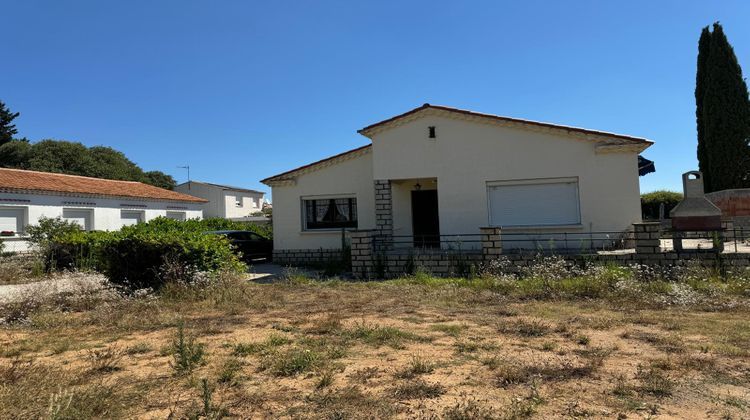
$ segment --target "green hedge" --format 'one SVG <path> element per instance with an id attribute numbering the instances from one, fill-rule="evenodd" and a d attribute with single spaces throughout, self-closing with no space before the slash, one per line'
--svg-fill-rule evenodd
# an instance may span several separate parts
<path id="1" fill-rule="evenodd" d="M 682 200 L 683 196 L 682 194 L 677 192 L 664 190 L 659 190 L 641 195 L 641 203 L 642 213 L 644 220 L 659 220 L 659 209 L 661 204 L 664 203 L 665 207 L 665 217 L 669 218 L 669 212 Z"/>
<path id="2" fill-rule="evenodd" d="M 52 268 L 66 268 L 93 269 L 105 273 L 111 282 L 137 289 L 149 287 L 159 289 L 165 282 L 179 277 L 189 282 L 195 272 L 240 271 L 246 268 L 233 251 L 228 240 L 222 236 L 204 234 L 208 230 L 237 229 L 229 222 L 216 219 L 180 221 L 163 218 L 157 218 L 149 222 L 127 227 L 115 232 L 73 232 L 54 238 L 47 248 L 46 258 Z"/>

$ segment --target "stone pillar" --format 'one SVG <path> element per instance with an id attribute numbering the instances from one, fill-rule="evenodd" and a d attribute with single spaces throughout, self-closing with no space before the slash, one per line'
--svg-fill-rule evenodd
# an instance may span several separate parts
<path id="1" fill-rule="evenodd" d="M 374 252 L 373 248 L 374 244 L 373 238 L 377 235 L 377 231 L 371 230 L 359 230 L 351 232 L 351 255 L 352 271 L 355 278 L 364 279 L 371 277 L 374 269 L 374 262 L 373 260 Z"/>
<path id="2" fill-rule="evenodd" d="M 480 230 L 480 234 L 482 246 L 482 253 L 483 259 L 488 259 L 497 258 L 502 252 L 501 227 L 482 227 Z"/>
<path id="3" fill-rule="evenodd" d="M 660 240 L 661 236 L 661 222 L 643 222 L 641 223 L 634 223 L 635 247 L 637 254 L 657 254 L 661 253 L 661 244 Z"/>
<path id="4" fill-rule="evenodd" d="M 374 180 L 375 196 L 375 230 L 377 230 L 380 236 L 380 240 L 385 250 L 389 246 L 392 240 L 393 232 L 393 216 L 392 193 L 391 184 L 390 180 Z"/>

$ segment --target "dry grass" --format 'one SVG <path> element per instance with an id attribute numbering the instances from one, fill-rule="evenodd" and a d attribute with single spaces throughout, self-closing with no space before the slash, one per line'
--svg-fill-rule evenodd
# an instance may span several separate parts
<path id="1" fill-rule="evenodd" d="M 249 284 L 227 278 L 204 288 L 172 285 L 159 295 L 120 296 L 94 295 L 84 298 L 67 295 L 39 299 L 22 311 L 7 307 L 0 310 L 21 313 L 0 330 L 0 418 L 269 418 L 403 418 L 496 419 L 577 417 L 636 418 L 658 415 L 688 418 L 722 417 L 741 418 L 750 416 L 750 327 L 747 297 L 712 293 L 713 305 L 703 301 L 677 305 L 653 295 L 635 298 L 548 298 L 520 297 L 487 281 L 484 288 L 463 280 L 424 279 L 371 283 L 293 281 L 269 285 Z"/>

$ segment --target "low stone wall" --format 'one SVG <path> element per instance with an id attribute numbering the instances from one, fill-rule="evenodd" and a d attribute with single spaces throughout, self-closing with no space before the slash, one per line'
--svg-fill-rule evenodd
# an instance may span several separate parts
<path id="1" fill-rule="evenodd" d="M 273 255 L 273 259 L 274 263 L 282 265 L 293 265 L 306 266 L 326 263 L 343 257 L 340 249 L 288 249 L 286 250 L 274 250 Z"/>
<path id="2" fill-rule="evenodd" d="M 416 252 L 393 252 L 376 255 L 373 261 L 372 271 L 374 276 L 386 278 L 397 277 L 406 274 L 412 274 L 418 271 L 427 272 L 439 276 L 464 276 L 472 273 L 485 258 L 480 252 L 466 252 L 462 253 L 438 250 L 434 251 L 427 250 Z"/>
<path id="3" fill-rule="evenodd" d="M 506 262 L 507 271 L 514 272 L 533 264 L 541 255 L 532 251 L 525 253 L 513 253 L 503 252 L 501 228 L 481 228 L 482 251 L 473 252 L 460 252 L 445 250 L 415 250 L 408 252 L 389 249 L 377 249 L 375 238 L 379 231 L 352 231 L 352 268 L 354 276 L 358 278 L 390 278 L 412 273 L 418 270 L 428 272 L 437 276 L 460 276 L 481 270 L 481 266 L 500 260 Z M 684 266 L 696 264 L 706 267 L 726 269 L 750 267 L 750 253 L 722 253 L 711 251 L 684 250 L 680 252 L 663 252 L 660 247 L 661 225 L 657 223 L 639 223 L 634 225 L 634 249 L 604 253 L 576 254 L 553 254 L 573 264 L 581 266 L 595 264 L 641 265 L 656 266 Z"/>

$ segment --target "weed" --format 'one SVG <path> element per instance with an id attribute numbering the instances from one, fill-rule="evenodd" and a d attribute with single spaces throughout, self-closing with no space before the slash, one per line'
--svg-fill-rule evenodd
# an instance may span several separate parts
<path id="1" fill-rule="evenodd" d="M 481 360 L 481 362 L 484 366 L 487 366 L 489 370 L 496 370 L 501 364 L 501 360 L 499 357 L 495 356 L 485 358 Z"/>
<path id="2" fill-rule="evenodd" d="M 87 359 L 89 364 L 89 368 L 90 372 L 105 373 L 113 372 L 121 369 L 120 364 L 123 357 L 122 351 L 113 346 L 102 349 L 95 349 L 89 350 Z"/>
<path id="3" fill-rule="evenodd" d="M 549 341 L 547 341 L 543 343 L 541 347 L 541 350 L 549 352 L 553 351 L 557 348 L 557 344 L 555 342 Z"/>
<path id="4" fill-rule="evenodd" d="M 459 401 L 454 405 L 446 408 L 442 414 L 442 418 L 448 420 L 473 420 L 477 419 L 490 420 L 498 419 L 497 410 L 488 406 L 483 402 L 481 402 L 473 398 L 470 398 Z"/>
<path id="5" fill-rule="evenodd" d="M 433 331 L 443 332 L 445 334 L 452 337 L 458 337 L 462 331 L 466 329 L 466 326 L 462 325 L 450 324 L 435 324 L 430 326 L 430 329 Z"/>
<path id="6" fill-rule="evenodd" d="M 152 351 L 152 347 L 149 344 L 141 342 L 128 347 L 124 349 L 124 354 L 129 355 L 144 354 Z"/>
<path id="7" fill-rule="evenodd" d="M 321 354 L 310 349 L 297 347 L 293 347 L 284 351 L 275 351 L 265 356 L 261 362 L 261 367 L 265 370 L 270 371 L 273 375 L 283 377 L 292 376 L 315 369 L 321 365 L 323 361 Z"/>
<path id="8" fill-rule="evenodd" d="M 360 383 L 365 384 L 369 382 L 369 380 L 375 378 L 379 372 L 379 368 L 372 366 L 374 367 L 369 367 L 360 369 L 356 371 L 349 375 L 350 378 L 355 381 Z"/>
<path id="9" fill-rule="evenodd" d="M 418 356 L 413 356 L 408 366 L 400 370 L 396 371 L 395 375 L 397 378 L 408 379 L 414 378 L 418 375 L 425 374 L 433 372 L 435 367 L 434 363 L 429 362 Z"/>
<path id="10" fill-rule="evenodd" d="M 178 326 L 175 338 L 173 340 L 170 350 L 173 360 L 171 365 L 177 374 L 191 373 L 195 368 L 205 362 L 205 346 L 201 343 L 197 343 L 192 335 L 186 335 L 183 323 Z"/>
<path id="11" fill-rule="evenodd" d="M 581 345 L 586 346 L 590 343 L 590 337 L 586 335 L 579 335 L 576 339 L 576 343 Z"/>
<path id="12" fill-rule="evenodd" d="M 652 367 L 647 370 L 640 366 L 639 367 L 635 378 L 639 380 L 639 385 L 638 390 L 643 393 L 652 395 L 658 397 L 664 397 L 671 396 L 674 388 L 674 383 L 670 377 L 661 370 Z"/>
<path id="13" fill-rule="evenodd" d="M 205 377 L 201 381 L 200 389 L 201 393 L 200 398 L 200 406 L 193 405 L 186 416 L 187 420 L 197 420 L 201 419 L 210 420 L 217 420 L 222 419 L 228 415 L 228 411 L 224 407 L 217 405 L 213 402 L 213 394 L 214 390 Z"/>
<path id="14" fill-rule="evenodd" d="M 362 323 L 355 326 L 355 328 L 346 333 L 351 338 L 360 340 L 370 345 L 377 347 L 387 345 L 393 348 L 398 349 L 404 348 L 403 341 L 424 341 L 424 338 L 420 337 L 415 334 L 393 327 L 387 326 L 372 326 Z"/>
<path id="15" fill-rule="evenodd" d="M 393 390 L 394 397 L 401 400 L 414 399 L 422 399 L 437 398 L 445 393 L 445 388 L 438 383 L 429 383 L 422 380 L 411 380 L 398 385 Z"/>
<path id="16" fill-rule="evenodd" d="M 326 388 L 332 385 L 334 380 L 334 375 L 335 377 L 333 370 L 326 370 L 320 377 L 317 382 L 316 385 L 316 389 L 321 389 Z"/>
<path id="17" fill-rule="evenodd" d="M 242 370 L 243 364 L 242 360 L 235 357 L 231 357 L 224 360 L 219 370 L 217 380 L 219 383 L 226 384 L 232 386 L 238 384 L 238 375 Z"/>
<path id="18" fill-rule="evenodd" d="M 503 333 L 510 333 L 525 337 L 540 337 L 545 335 L 552 329 L 549 325 L 539 320 L 534 319 L 529 321 L 525 320 L 518 320 L 506 323 L 500 325 L 499 330 Z"/>
<path id="19" fill-rule="evenodd" d="M 263 342 L 257 343 L 238 343 L 233 345 L 233 355 L 241 357 L 256 354 L 266 354 L 273 351 L 275 348 L 283 346 L 292 342 L 289 338 L 278 334 L 270 334 Z"/>

